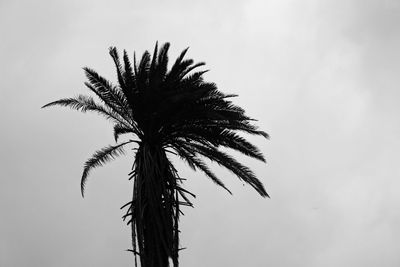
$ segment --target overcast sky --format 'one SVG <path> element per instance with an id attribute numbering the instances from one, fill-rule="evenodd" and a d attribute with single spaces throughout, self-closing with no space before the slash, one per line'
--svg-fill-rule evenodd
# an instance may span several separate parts
<path id="1" fill-rule="evenodd" d="M 133 161 L 132 155 L 95 170 L 89 178 L 85 199 L 81 199 L 79 186 L 83 163 L 97 149 L 114 142 L 111 125 L 99 117 L 60 108 L 41 110 L 41 106 L 53 100 L 85 93 L 83 67 L 88 65 L 115 82 L 117 77 L 107 47 L 113 46 L 140 54 L 154 47 L 155 42 L 171 42 L 170 60 L 190 45 L 188 57 L 207 63 L 206 80 L 216 82 L 221 91 L 239 94 L 235 102 L 245 108 L 249 116 L 258 119 L 258 125 L 271 135 L 271 140 L 249 137 L 267 155 L 267 165 L 240 156 L 239 160 L 248 164 L 266 186 L 271 199 L 262 199 L 250 186 L 244 185 L 231 174 L 212 165 L 233 193 L 233 197 L 217 187 L 203 175 L 191 172 L 182 164 L 176 163 L 181 175 L 190 179 L 184 186 L 197 195 L 194 209 L 186 209 L 181 221 L 181 245 L 188 248 L 180 253 L 181 265 L 193 267 L 248 266 L 370 267 L 379 266 L 400 266 L 400 140 L 400 72 L 400 0 L 296 1 L 292 0 L 200 1 L 85 1 L 81 0 L 59 1 L 4 1 L 0 2 L 0 112 L 2 127 L 0 134 L 0 267 L 132 266 L 133 256 L 124 250 L 130 248 L 130 229 L 122 222 L 119 207 L 129 201 L 132 185 L 127 176 Z"/>

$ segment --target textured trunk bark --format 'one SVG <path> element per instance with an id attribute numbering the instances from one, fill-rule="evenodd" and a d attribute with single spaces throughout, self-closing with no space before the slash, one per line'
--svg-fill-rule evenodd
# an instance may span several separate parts
<path id="1" fill-rule="evenodd" d="M 179 244 L 178 229 L 179 206 L 176 183 L 177 181 L 176 173 L 166 156 L 165 152 L 162 148 L 142 143 L 137 151 L 134 168 L 133 178 L 135 179 L 134 184 L 134 189 L 131 207 L 132 217 L 132 232 L 133 250 L 139 253 L 140 262 L 142 267 L 169 267 L 169 257 L 173 261 L 174 267 L 178 267 L 178 242 Z"/>

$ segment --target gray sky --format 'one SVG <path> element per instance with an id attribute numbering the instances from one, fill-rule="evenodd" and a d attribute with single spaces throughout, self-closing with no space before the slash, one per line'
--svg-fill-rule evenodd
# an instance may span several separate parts
<path id="1" fill-rule="evenodd" d="M 207 80 L 216 82 L 221 91 L 239 94 L 236 103 L 244 107 L 250 116 L 259 119 L 258 125 L 272 136 L 271 141 L 250 137 L 266 154 L 268 165 L 240 157 L 240 161 L 248 163 L 264 183 L 272 198 L 264 199 L 229 173 L 216 167 L 218 173 L 234 193 L 233 198 L 200 174 L 194 174 L 178 162 L 181 175 L 190 178 L 185 187 L 196 193 L 195 209 L 187 209 L 181 223 L 182 228 L 181 243 L 186 249 L 180 253 L 182 266 L 313 266 L 400 266 L 400 168 L 398 163 L 400 147 L 399 91 L 400 75 L 400 2 L 396 0 L 298 1 L 283 0 L 211 1 L 95 1 L 0 1 L 0 86 L 1 146 L 0 213 L 0 266 L 10 267 L 33 266 L 132 266 L 132 255 L 124 250 L 130 247 L 129 228 L 122 223 L 120 207 L 130 199 L 131 185 L 127 178 L 133 157 L 123 158 L 93 172 L 88 182 L 86 199 L 80 197 L 79 185 L 83 162 L 96 150 L 113 142 L 111 124 L 96 116 L 62 109 L 40 110 L 42 105 L 56 99 L 86 93 L 82 67 L 90 66 L 111 80 L 116 80 L 112 61 L 107 52 L 110 45 L 140 54 L 154 47 L 155 41 L 172 43 L 170 59 L 190 45 L 189 57 L 207 63 Z"/>

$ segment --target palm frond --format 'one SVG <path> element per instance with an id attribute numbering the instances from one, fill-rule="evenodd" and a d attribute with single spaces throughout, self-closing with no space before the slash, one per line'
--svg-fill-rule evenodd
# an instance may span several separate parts
<path id="1" fill-rule="evenodd" d="M 257 159 L 261 161 L 266 162 L 266 161 L 263 155 L 259 149 L 255 146 L 242 137 L 238 135 L 233 132 L 226 130 L 221 133 L 221 139 L 220 137 L 221 143 L 219 143 L 223 146 L 236 150 L 247 156 Z"/>
<path id="2" fill-rule="evenodd" d="M 120 124 L 115 124 L 114 127 L 114 138 L 116 142 L 117 142 L 120 135 L 130 133 L 134 133 L 134 130 L 133 132 L 132 128 L 125 127 L 124 125 Z"/>
<path id="3" fill-rule="evenodd" d="M 207 166 L 201 159 L 192 154 L 183 147 L 186 146 L 181 144 L 179 145 L 173 146 L 174 149 L 183 160 L 185 160 L 192 169 L 195 170 L 199 169 L 205 174 L 216 184 L 220 186 L 225 189 L 225 190 L 231 194 L 233 193 L 224 185 L 224 184 Z"/>
<path id="4" fill-rule="evenodd" d="M 132 109 L 129 105 L 122 92 L 118 91 L 118 89 L 114 88 L 110 91 L 94 87 L 91 83 L 85 82 L 84 84 L 93 92 L 94 92 L 107 107 L 120 117 L 124 119 L 128 125 L 130 125 L 137 130 L 136 133 L 139 134 L 140 132 L 137 128 L 136 122 L 132 118 Z"/>
<path id="5" fill-rule="evenodd" d="M 89 68 L 84 68 L 87 78 L 88 76 L 89 83 L 85 81 L 85 85 L 99 97 L 104 103 L 112 108 L 117 112 L 121 114 L 121 116 L 129 116 L 131 113 L 129 105 L 125 95 L 118 88 L 114 86 L 104 78 L 98 74 L 93 70 Z"/>
<path id="6" fill-rule="evenodd" d="M 205 62 L 201 62 L 197 63 L 189 67 L 184 71 L 181 74 L 181 78 L 183 78 L 190 72 L 196 68 L 200 67 L 205 65 Z"/>
<path id="7" fill-rule="evenodd" d="M 174 77 L 176 74 L 177 70 L 178 70 L 181 63 L 189 48 L 188 46 L 187 48 L 183 50 L 176 60 L 172 67 L 171 68 L 170 73 L 169 71 L 168 76 Z"/>
<path id="8" fill-rule="evenodd" d="M 138 74 L 137 62 L 136 58 L 136 54 L 135 51 L 133 55 L 134 63 L 133 65 L 134 69 L 134 75 L 137 76 Z"/>
<path id="9" fill-rule="evenodd" d="M 128 90 L 126 88 L 126 82 L 124 78 L 124 72 L 122 66 L 120 62 L 119 56 L 116 47 L 110 47 L 109 49 L 109 53 L 113 59 L 117 72 L 118 81 L 121 87 L 124 91 Z"/>
<path id="10" fill-rule="evenodd" d="M 149 73 L 150 74 L 149 78 L 150 88 L 151 90 L 159 92 L 161 89 L 160 85 L 164 79 L 165 74 L 167 70 L 168 58 L 167 54 L 168 52 L 169 47 L 169 43 L 165 43 L 161 48 L 159 52 L 158 51 L 158 43 L 156 43 L 156 47 L 155 47 Z"/>
<path id="11" fill-rule="evenodd" d="M 142 92 L 147 90 L 148 86 L 147 82 L 148 80 L 148 75 L 150 63 L 150 59 L 151 57 L 148 51 L 145 51 L 143 55 L 139 64 L 136 76 L 136 80 L 137 84 L 136 85 L 139 91 Z"/>
<path id="12" fill-rule="evenodd" d="M 183 78 L 183 76 L 182 74 L 186 72 L 194 62 L 192 59 L 187 59 L 180 62 L 180 63 L 177 70 L 177 75 L 176 75 L 178 79 L 179 80 Z"/>
<path id="13" fill-rule="evenodd" d="M 168 84 L 173 84 L 179 82 L 183 77 L 184 76 L 180 75 L 192 65 L 194 61 L 192 59 L 182 60 L 183 59 L 179 60 L 178 61 L 179 57 L 173 66 L 172 66 L 171 70 L 167 73 L 166 82 Z"/>
<path id="14" fill-rule="evenodd" d="M 223 152 L 222 152 L 217 149 L 212 147 L 208 147 L 198 144 L 193 143 L 189 145 L 194 151 L 211 160 L 216 162 L 220 165 L 223 166 L 232 172 L 239 178 L 245 182 L 251 185 L 261 196 L 265 197 L 269 197 L 262 183 L 259 181 L 251 170 L 237 161 L 232 157 Z"/>
<path id="15" fill-rule="evenodd" d="M 175 131 L 167 133 L 168 139 L 163 140 L 165 144 L 173 140 L 182 139 L 186 140 L 188 142 L 200 142 L 205 145 L 211 145 L 217 147 L 221 145 L 234 150 L 240 152 L 245 155 L 259 160 L 265 162 L 265 158 L 259 149 L 255 146 L 242 137 L 231 131 L 222 128 L 212 127 L 212 128 L 195 125 L 186 124 L 188 125 L 182 125 L 182 127 Z"/>
<path id="16" fill-rule="evenodd" d="M 240 131 L 248 133 L 248 134 L 257 135 L 263 136 L 264 138 L 269 139 L 269 135 L 265 132 L 260 130 L 259 131 L 257 126 L 252 125 L 247 121 L 233 121 L 219 120 L 221 121 L 215 120 L 217 121 L 211 121 L 207 122 L 207 121 L 204 122 L 204 126 L 215 127 L 219 127 L 224 129 Z"/>
<path id="17" fill-rule="evenodd" d="M 134 75 L 132 67 L 127 53 L 125 49 L 124 51 L 123 59 L 124 63 L 124 79 L 126 83 L 127 91 L 127 92 L 124 91 L 129 101 L 131 98 L 132 90 L 130 90 L 134 85 Z"/>
<path id="18" fill-rule="evenodd" d="M 166 43 L 161 47 L 160 52 L 158 58 L 158 63 L 159 75 L 160 77 L 164 77 L 167 71 L 168 61 L 168 52 L 170 45 L 169 43 Z"/>
<path id="19" fill-rule="evenodd" d="M 203 70 L 205 71 L 200 71 L 192 73 L 192 74 L 185 77 L 180 81 L 178 89 L 179 88 L 180 90 L 184 90 L 191 91 L 200 89 L 206 89 L 204 85 L 201 83 L 203 83 L 203 79 L 202 75 L 210 70 Z M 207 88 L 207 92 L 209 93 L 217 88 L 216 87 L 215 85 L 213 88 Z"/>
<path id="20" fill-rule="evenodd" d="M 62 106 L 77 110 L 83 112 L 92 111 L 97 113 L 116 123 L 124 125 L 126 127 L 130 127 L 130 124 L 126 120 L 109 108 L 101 105 L 95 102 L 92 97 L 87 96 L 83 95 L 80 95 L 75 98 L 66 98 L 51 102 L 43 106 L 42 108 L 45 108 L 53 106 Z"/>
<path id="21" fill-rule="evenodd" d="M 84 191 L 86 182 L 90 171 L 94 168 L 99 167 L 112 160 L 124 153 L 124 151 L 123 146 L 124 146 L 129 143 L 131 143 L 134 141 L 128 141 L 115 146 L 108 146 L 99 150 L 94 153 L 92 157 L 85 162 L 84 167 L 84 168 L 81 180 L 81 191 L 83 197 L 84 195 Z"/>
<path id="22" fill-rule="evenodd" d="M 154 51 L 153 54 L 151 63 L 150 68 L 150 73 L 154 73 L 155 70 L 157 66 L 157 62 L 158 50 L 158 40 L 155 45 Z"/>

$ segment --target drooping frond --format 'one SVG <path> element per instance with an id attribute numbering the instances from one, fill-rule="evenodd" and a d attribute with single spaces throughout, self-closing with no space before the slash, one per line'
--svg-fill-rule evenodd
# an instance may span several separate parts
<path id="1" fill-rule="evenodd" d="M 115 146 L 108 146 L 99 150 L 94 153 L 92 157 L 85 162 L 84 167 L 84 168 L 81 180 L 81 190 L 82 196 L 84 196 L 84 192 L 86 181 L 90 171 L 94 168 L 99 167 L 112 160 L 124 153 L 124 149 L 123 148 L 126 144 L 131 143 L 134 141 L 128 141 Z"/>
<path id="2" fill-rule="evenodd" d="M 259 160 L 264 162 L 266 161 L 263 155 L 259 149 L 255 146 L 242 137 L 230 131 L 226 130 L 221 133 L 221 137 L 220 139 L 222 140 L 221 145 L 230 148 L 239 152 L 240 152 L 245 155 Z"/>
<path id="3" fill-rule="evenodd" d="M 42 108 L 45 108 L 53 106 L 62 106 L 77 110 L 83 112 L 92 111 L 104 116 L 109 119 L 115 123 L 121 124 L 128 128 L 131 127 L 127 121 L 117 113 L 116 113 L 111 109 L 107 107 L 101 105 L 95 102 L 92 97 L 89 97 L 84 95 L 80 95 L 75 98 L 66 98 L 51 102 L 43 106 Z"/>
<path id="4" fill-rule="evenodd" d="M 114 138 L 116 142 L 117 142 L 120 135 L 130 133 L 134 133 L 134 130 L 133 132 L 132 128 L 125 127 L 124 125 L 120 124 L 115 124 L 114 127 Z"/>
<path id="5" fill-rule="evenodd" d="M 247 167 L 243 165 L 230 156 L 223 152 L 213 147 L 207 147 L 203 145 L 193 143 L 188 146 L 191 147 L 193 151 L 216 162 L 220 165 L 223 166 L 232 172 L 238 177 L 245 182 L 251 185 L 261 196 L 265 197 L 269 197 L 263 185 L 256 177 L 252 171 Z"/>
<path id="6" fill-rule="evenodd" d="M 190 141 L 200 142 L 206 145 L 211 145 L 216 147 L 220 146 L 224 146 L 231 149 L 235 150 L 245 155 L 259 160 L 265 162 L 265 159 L 263 155 L 260 150 L 242 137 L 238 135 L 231 131 L 222 129 L 214 128 L 210 128 L 193 125 L 188 125 L 185 127 L 180 128 L 180 130 L 170 134 L 171 140 L 184 139 Z M 170 142 L 168 139 L 166 142 Z"/>
<path id="7" fill-rule="evenodd" d="M 224 184 L 207 166 L 201 159 L 195 156 L 195 154 L 192 154 L 184 148 L 185 146 L 181 144 L 181 145 L 177 144 L 177 145 L 173 147 L 180 157 L 187 162 L 190 167 L 194 170 L 200 169 L 203 173 L 204 173 L 216 184 L 220 186 L 226 190 L 231 194 L 233 194 L 231 192 Z"/>
<path id="8" fill-rule="evenodd" d="M 268 140 L 269 136 L 266 132 L 259 130 L 258 129 L 258 128 L 253 125 L 249 124 L 248 121 L 227 121 L 221 120 L 219 121 L 212 122 L 214 121 L 212 121 L 205 123 L 205 126 L 214 127 L 218 127 L 223 128 L 228 130 L 241 131 L 242 131 L 249 134 L 258 135 L 262 136 Z"/>

